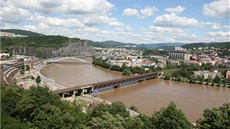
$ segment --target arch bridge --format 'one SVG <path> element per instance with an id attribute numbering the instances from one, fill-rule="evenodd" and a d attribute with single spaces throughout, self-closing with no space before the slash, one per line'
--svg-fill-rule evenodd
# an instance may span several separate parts
<path id="1" fill-rule="evenodd" d="M 90 63 L 91 65 L 91 62 L 87 61 L 84 60 L 76 57 L 62 57 L 58 58 L 52 58 L 44 62 L 48 64 L 53 63 L 79 63 L 86 64 Z M 77 60 L 75 61 L 66 61 L 68 60 Z"/>

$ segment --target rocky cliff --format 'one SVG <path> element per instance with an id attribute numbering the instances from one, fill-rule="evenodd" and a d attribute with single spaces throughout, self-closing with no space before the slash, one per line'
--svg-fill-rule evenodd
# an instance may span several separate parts
<path id="1" fill-rule="evenodd" d="M 55 57 L 59 57 L 74 56 L 92 56 L 96 55 L 96 52 L 92 46 L 88 46 L 86 42 L 79 42 L 75 43 L 71 43 L 69 44 L 65 47 L 59 48 L 58 50 L 54 51 L 52 51 L 52 55 Z"/>

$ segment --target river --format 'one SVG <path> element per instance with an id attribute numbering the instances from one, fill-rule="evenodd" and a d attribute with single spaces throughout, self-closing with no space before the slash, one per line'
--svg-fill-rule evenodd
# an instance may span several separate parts
<path id="1" fill-rule="evenodd" d="M 99 95 L 100 98 L 105 99 L 111 101 L 120 101 L 124 103 L 128 107 L 132 105 L 136 106 L 139 110 L 147 115 L 151 116 L 154 111 L 159 111 L 160 108 L 168 105 L 170 101 L 175 102 L 178 107 L 184 112 L 186 116 L 191 122 L 195 122 L 196 120 L 202 116 L 203 110 L 207 108 L 218 107 L 225 103 L 230 102 L 230 88 L 217 87 L 185 83 L 172 81 L 168 81 L 160 79 L 154 79 L 131 85 L 133 86 L 128 86 L 104 92 Z M 67 87 L 86 84 L 114 79 L 122 78 L 123 76 L 119 73 L 110 71 L 90 65 L 82 64 L 52 64 L 42 69 L 41 73 L 47 77 L 54 80 L 58 83 Z"/>

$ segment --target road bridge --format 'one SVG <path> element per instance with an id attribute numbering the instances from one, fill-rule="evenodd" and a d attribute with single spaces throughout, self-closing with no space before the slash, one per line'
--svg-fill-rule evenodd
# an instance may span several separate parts
<path id="1" fill-rule="evenodd" d="M 93 91 L 108 88 L 118 88 L 122 86 L 123 85 L 127 85 L 134 82 L 139 82 L 147 80 L 156 78 L 162 74 L 161 72 L 153 72 L 149 73 L 137 75 L 133 75 L 125 78 L 111 80 L 97 83 L 94 83 L 86 85 L 71 87 L 63 89 L 61 89 L 53 91 L 53 92 L 58 94 L 63 97 L 76 96 L 92 93 Z"/>
<path id="2" fill-rule="evenodd" d="M 5 68 L 0 70 L 0 74 L 1 84 L 9 85 L 13 84 L 12 79 L 13 76 L 18 72 L 19 68 L 23 66 L 23 62 L 17 62 L 15 63 L 11 66 L 7 68 Z"/>
<path id="3" fill-rule="evenodd" d="M 51 58 L 45 61 L 46 64 L 55 63 L 70 63 L 85 64 L 91 64 L 91 62 L 90 61 L 86 61 L 82 59 L 75 57 L 61 57 L 59 58 Z"/>

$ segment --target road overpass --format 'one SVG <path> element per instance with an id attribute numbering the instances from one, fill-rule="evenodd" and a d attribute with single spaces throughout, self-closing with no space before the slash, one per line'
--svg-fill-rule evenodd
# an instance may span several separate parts
<path id="1" fill-rule="evenodd" d="M 21 62 L 17 62 L 15 63 L 11 66 L 10 67 L 1 69 L 0 72 L 1 84 L 9 85 L 13 84 L 13 83 L 12 79 L 14 75 L 18 72 L 19 68 L 23 66 L 23 63 Z"/>

